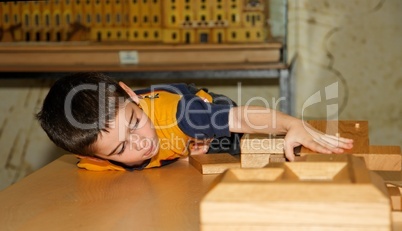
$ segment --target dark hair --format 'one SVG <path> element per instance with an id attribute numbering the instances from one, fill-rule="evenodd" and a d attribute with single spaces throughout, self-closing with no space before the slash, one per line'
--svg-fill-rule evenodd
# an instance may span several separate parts
<path id="1" fill-rule="evenodd" d="M 97 139 L 100 132 L 105 131 L 110 127 L 110 122 L 114 121 L 117 114 L 118 108 L 125 100 L 130 98 L 123 88 L 119 85 L 117 81 L 101 73 L 77 73 L 61 78 L 54 83 L 44 101 L 42 109 L 36 116 L 41 126 L 47 134 L 50 139 L 58 146 L 71 153 L 92 156 L 94 151 L 92 145 Z"/>

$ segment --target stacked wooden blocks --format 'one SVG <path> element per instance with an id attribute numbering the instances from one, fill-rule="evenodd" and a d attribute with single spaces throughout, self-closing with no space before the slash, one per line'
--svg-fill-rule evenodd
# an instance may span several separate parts
<path id="1" fill-rule="evenodd" d="M 296 162 L 270 163 L 266 168 L 258 169 L 231 169 L 225 172 L 220 182 L 208 192 L 201 202 L 201 229 L 205 231 L 212 230 L 362 230 L 389 230 L 391 225 L 390 215 L 391 211 L 389 200 L 385 186 L 379 176 L 373 174 L 365 167 L 364 163 L 360 158 L 349 155 L 311 155 L 306 158 L 306 162 Z"/>
<path id="2" fill-rule="evenodd" d="M 399 146 L 374 146 L 369 144 L 368 129 L 368 123 L 364 121 L 308 121 L 307 127 L 311 126 L 327 134 L 354 139 L 354 147 L 343 154 L 337 154 L 327 155 L 314 152 L 302 146 L 295 162 L 286 162 L 284 151 L 284 137 L 270 137 L 266 135 L 244 135 L 241 141 L 241 156 L 240 160 L 233 157 L 228 154 L 206 155 L 194 157 L 190 157 L 190 162 L 205 174 L 225 172 L 218 179 L 216 184 L 201 201 L 201 230 L 221 230 L 225 229 L 246 230 L 388 230 L 402 230 L 402 193 L 401 150 Z M 205 171 L 205 167 L 212 167 L 217 171 Z"/>
<path id="3" fill-rule="evenodd" d="M 272 162 L 285 162 L 284 148 L 285 142 L 283 136 L 273 136 L 258 134 L 245 134 L 241 140 L 240 146 L 241 150 L 241 154 L 240 161 L 229 154 L 218 154 L 199 156 L 190 156 L 190 163 L 204 174 L 218 174 L 223 172 L 230 167 L 238 167 L 238 161 L 241 168 L 261 168 Z M 368 121 L 310 121 L 305 126 L 312 126 L 318 130 L 330 135 L 339 136 L 354 139 L 354 147 L 350 150 L 345 150 L 345 154 L 351 154 L 364 158 L 366 165 L 369 170 L 384 171 L 402 171 L 402 161 L 401 150 L 399 146 L 375 146 L 369 144 L 368 125 Z M 296 154 L 301 157 L 313 154 L 319 154 L 301 146 L 301 150 Z M 297 157 L 296 160 L 301 159 Z"/>
<path id="4" fill-rule="evenodd" d="M 284 154 L 284 137 L 280 136 L 272 136 L 257 134 L 245 134 L 241 140 L 241 168 L 261 168 L 271 162 L 282 162 L 286 161 Z"/>

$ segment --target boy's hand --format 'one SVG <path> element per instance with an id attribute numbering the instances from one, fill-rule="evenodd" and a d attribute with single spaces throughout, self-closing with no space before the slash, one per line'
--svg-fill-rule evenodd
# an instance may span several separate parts
<path id="1" fill-rule="evenodd" d="M 345 149 L 351 149 L 353 146 L 353 140 L 336 136 L 325 134 L 315 129 L 310 125 L 300 120 L 294 120 L 290 125 L 287 133 L 285 137 L 285 156 L 289 161 L 293 161 L 295 157 L 294 152 L 294 148 L 301 145 L 312 150 L 316 152 L 325 154 L 338 153 L 343 153 Z"/>
<path id="2" fill-rule="evenodd" d="M 190 152 L 191 155 L 205 154 L 208 152 L 210 144 L 212 140 L 213 139 L 198 140 L 194 139 L 189 143 L 188 148 Z"/>

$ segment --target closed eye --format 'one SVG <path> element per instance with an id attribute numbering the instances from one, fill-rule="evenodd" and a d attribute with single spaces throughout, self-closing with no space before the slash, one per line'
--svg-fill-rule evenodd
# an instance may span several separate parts
<path id="1" fill-rule="evenodd" d="M 137 117 L 135 123 L 130 125 L 130 130 L 132 131 L 137 129 L 140 121 L 139 117 L 138 119 Z"/>
<path id="2" fill-rule="evenodd" d="M 126 143 L 127 142 L 123 142 L 121 150 L 117 153 L 115 154 L 120 155 L 125 151 Z"/>

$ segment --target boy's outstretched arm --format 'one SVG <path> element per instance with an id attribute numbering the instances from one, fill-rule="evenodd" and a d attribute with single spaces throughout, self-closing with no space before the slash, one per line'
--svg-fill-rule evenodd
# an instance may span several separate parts
<path id="1" fill-rule="evenodd" d="M 322 133 L 313 128 L 308 124 L 301 120 L 272 109 L 255 106 L 241 106 L 239 107 L 231 107 L 229 114 L 229 130 L 232 132 L 242 133 L 281 134 L 286 134 L 285 139 L 285 154 L 288 160 L 293 161 L 295 156 L 293 151 L 295 147 L 302 145 L 316 152 L 329 154 L 332 153 L 343 153 L 344 149 L 349 149 L 353 147 L 353 140 L 334 136 Z"/>

